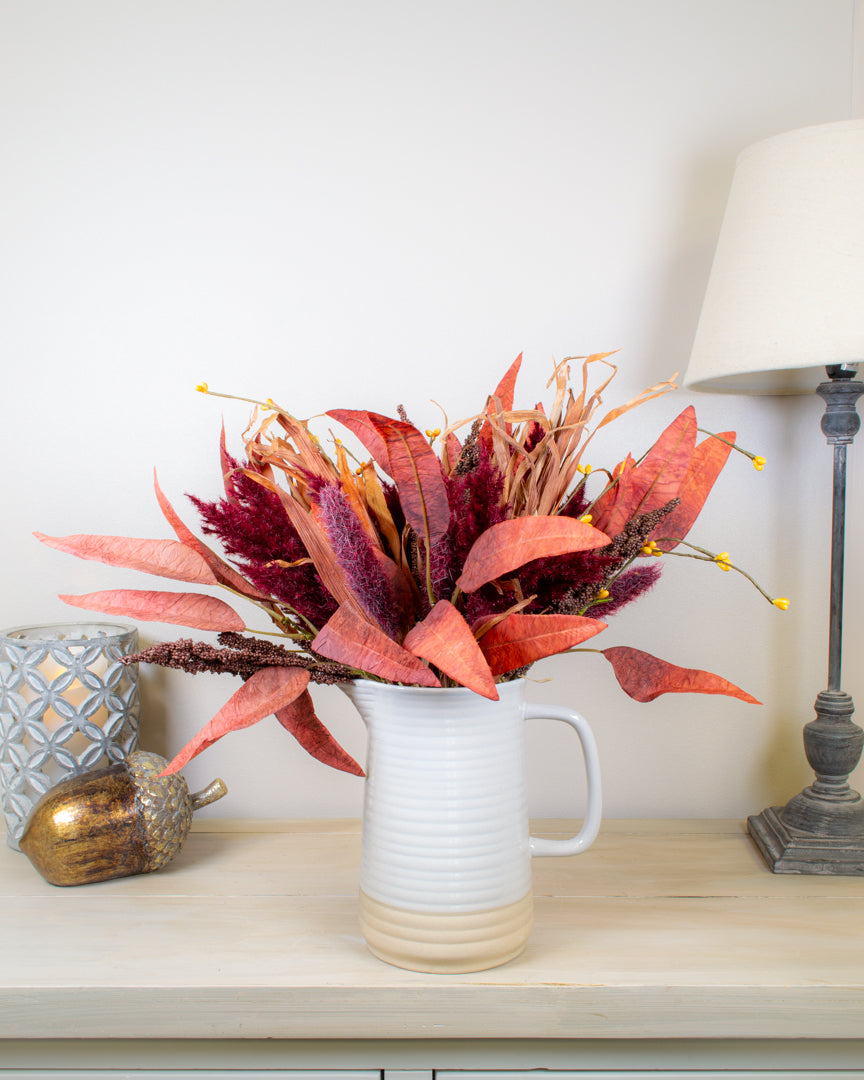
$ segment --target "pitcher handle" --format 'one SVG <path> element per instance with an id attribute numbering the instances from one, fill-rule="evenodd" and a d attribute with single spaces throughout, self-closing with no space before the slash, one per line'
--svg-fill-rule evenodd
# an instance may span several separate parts
<path id="1" fill-rule="evenodd" d="M 593 843 L 599 831 L 602 809 L 602 793 L 598 751 L 592 730 L 585 719 L 581 715 L 566 707 L 550 705 L 525 705 L 525 719 L 553 719 L 563 721 L 575 729 L 579 737 L 582 747 L 588 784 L 588 806 L 581 830 L 575 837 L 563 840 L 530 837 L 530 852 L 532 856 L 568 856 L 583 852 Z"/>

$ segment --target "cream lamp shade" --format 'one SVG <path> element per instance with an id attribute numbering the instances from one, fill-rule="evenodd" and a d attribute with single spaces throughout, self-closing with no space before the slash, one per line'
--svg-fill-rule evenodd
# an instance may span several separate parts
<path id="1" fill-rule="evenodd" d="M 738 159 L 684 385 L 697 389 L 754 394 L 812 393 L 828 365 L 864 362 L 864 118 L 799 129 L 761 141 L 744 150 Z"/>

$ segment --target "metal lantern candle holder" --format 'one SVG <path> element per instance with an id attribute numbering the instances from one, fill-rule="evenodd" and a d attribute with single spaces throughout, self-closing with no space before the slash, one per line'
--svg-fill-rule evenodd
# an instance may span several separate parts
<path id="1" fill-rule="evenodd" d="M 137 629 L 109 623 L 77 623 L 16 627 L 0 635 L 0 797 L 9 846 L 18 851 L 20 837 L 33 806 L 45 792 L 65 778 L 106 765 L 122 762 L 138 745 L 139 700 L 137 664 L 123 665 L 120 659 L 138 650 Z"/>

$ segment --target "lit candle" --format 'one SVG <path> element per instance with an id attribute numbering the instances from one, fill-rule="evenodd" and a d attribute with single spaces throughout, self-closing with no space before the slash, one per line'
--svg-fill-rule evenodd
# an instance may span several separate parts
<path id="1" fill-rule="evenodd" d="M 138 650 L 136 629 L 109 624 L 62 624 L 50 626 L 20 627 L 0 635 L 0 803 L 7 828 L 7 842 L 15 849 L 29 813 L 43 793 L 65 777 L 121 759 L 137 747 L 138 725 L 137 668 L 120 666 L 120 658 Z"/>

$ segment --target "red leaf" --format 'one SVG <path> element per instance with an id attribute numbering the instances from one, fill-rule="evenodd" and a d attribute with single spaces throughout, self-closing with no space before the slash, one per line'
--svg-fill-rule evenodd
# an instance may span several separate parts
<path id="1" fill-rule="evenodd" d="M 378 676 L 392 682 L 429 686 L 440 686 L 439 680 L 419 659 L 400 646 L 350 606 L 342 604 L 317 635 L 311 645 L 312 651 L 362 672 Z"/>
<path id="2" fill-rule="evenodd" d="M 480 647 L 494 675 L 504 674 L 548 656 L 562 652 L 594 636 L 606 628 L 606 624 L 602 621 L 581 616 L 559 614 L 539 615 L 526 615 L 517 613 L 509 616 L 495 625 L 479 639 Z"/>
<path id="3" fill-rule="evenodd" d="M 221 429 L 219 449 L 220 453 L 220 461 L 223 477 L 223 486 L 225 493 L 227 499 L 232 500 L 234 496 L 232 480 L 231 480 L 234 468 L 227 450 L 225 426 L 223 421 Z"/>
<path id="4" fill-rule="evenodd" d="M 652 535 L 656 537 L 674 537 L 676 540 L 658 541 L 658 549 L 669 552 L 676 546 L 676 541 L 685 537 L 697 518 L 716 480 L 723 468 L 731 452 L 736 436 L 734 431 L 720 433 L 718 437 L 711 436 L 696 446 L 686 475 L 679 492 L 680 504 L 658 526 Z"/>
<path id="5" fill-rule="evenodd" d="M 613 485 L 598 498 L 591 510 L 596 526 L 608 532 L 610 536 L 617 536 L 627 522 L 636 514 L 646 513 L 659 508 L 678 496 L 685 479 L 694 450 L 697 429 L 695 410 L 689 405 L 664 431 L 639 464 L 633 467 L 633 458 L 628 456 Z"/>
<path id="6" fill-rule="evenodd" d="M 219 711 L 193 738 L 168 765 L 161 775 L 165 775 L 176 772 L 197 755 L 228 733 L 250 726 L 276 711 L 286 707 L 306 690 L 310 677 L 308 671 L 294 667 L 266 667 L 254 673 L 232 696 Z"/>
<path id="7" fill-rule="evenodd" d="M 154 484 L 157 500 L 164 515 L 180 541 L 201 555 L 213 572 L 218 581 L 244 596 L 251 599 L 267 601 L 273 599 L 256 589 L 232 567 L 214 552 L 206 544 L 193 534 L 178 516 L 160 487 L 154 469 Z"/>
<path id="8" fill-rule="evenodd" d="M 612 647 L 601 651 L 612 666 L 619 684 L 630 697 L 639 702 L 650 702 L 663 693 L 690 693 L 719 694 L 737 698 L 747 703 L 762 704 L 743 690 L 719 676 L 702 670 L 678 667 L 640 650 L 628 647 Z"/>
<path id="9" fill-rule="evenodd" d="M 507 413 L 513 409 L 516 380 L 522 363 L 523 354 L 520 353 L 505 374 L 493 393 L 486 409 L 486 415 L 496 416 L 500 402 L 500 410 Z M 479 436 L 488 446 L 491 441 L 491 427 L 488 421 L 484 421 Z M 505 427 L 509 434 L 512 426 L 506 423 Z"/>
<path id="10" fill-rule="evenodd" d="M 200 554 L 178 541 L 141 539 L 122 537 L 79 534 L 62 537 L 50 537 L 35 531 L 34 536 L 48 546 L 84 559 L 137 570 L 175 580 L 204 584 L 218 584 L 215 575 Z"/>
<path id="11" fill-rule="evenodd" d="M 359 440 L 386 473 L 392 475 L 386 442 L 372 421 L 373 416 L 380 418 L 379 414 L 374 414 L 361 410 L 352 410 L 337 409 L 328 411 L 326 415 L 347 427 Z"/>
<path id="12" fill-rule="evenodd" d="M 113 615 L 124 616 L 135 620 L 171 623 L 203 630 L 222 631 L 242 631 L 246 628 L 243 620 L 231 607 L 219 599 L 201 594 L 129 590 L 110 590 L 80 595 L 60 595 L 60 599 L 69 605 Z"/>
<path id="13" fill-rule="evenodd" d="M 688 406 L 664 431 L 633 472 L 633 483 L 636 500 L 633 513 L 647 513 L 662 506 L 677 497 L 687 472 L 694 449 L 697 432 L 696 414 L 693 406 Z"/>
<path id="14" fill-rule="evenodd" d="M 455 466 L 461 453 L 462 445 L 457 436 L 452 431 L 446 435 L 446 455 L 450 472 Z"/>
<path id="15" fill-rule="evenodd" d="M 335 769 L 359 776 L 365 776 L 364 771 L 333 737 L 317 716 L 312 699 L 307 688 L 295 700 L 274 712 L 278 721 L 300 744 L 312 757 Z"/>
<path id="16" fill-rule="evenodd" d="M 610 536 L 616 536 L 620 533 L 632 514 L 633 497 L 633 484 L 632 477 L 635 461 L 629 453 L 626 458 L 614 472 L 613 479 L 607 487 L 589 508 L 595 527 L 605 532 Z"/>
<path id="17" fill-rule="evenodd" d="M 433 664 L 455 681 L 485 697 L 495 700 L 499 697 L 490 668 L 470 628 L 456 608 L 448 600 L 439 600 L 423 621 L 417 624 L 410 630 L 403 643 L 406 649 Z"/>
<path id="18" fill-rule="evenodd" d="M 463 592 L 469 593 L 535 559 L 603 547 L 609 544 L 609 536 L 590 525 L 568 517 L 553 515 L 512 518 L 494 525 L 481 534 L 468 553 L 457 584 Z"/>
<path id="19" fill-rule="evenodd" d="M 513 409 L 516 380 L 522 363 L 523 356 L 521 352 L 508 369 L 492 396 L 500 400 L 503 411 L 509 411 Z"/>
<path id="20" fill-rule="evenodd" d="M 450 523 L 450 508 L 439 459 L 422 433 L 410 424 L 375 414 L 369 414 L 370 420 L 385 443 L 390 465 L 390 473 L 396 485 L 400 502 L 407 521 L 419 536 L 424 537 L 429 544 L 444 534 Z"/>

